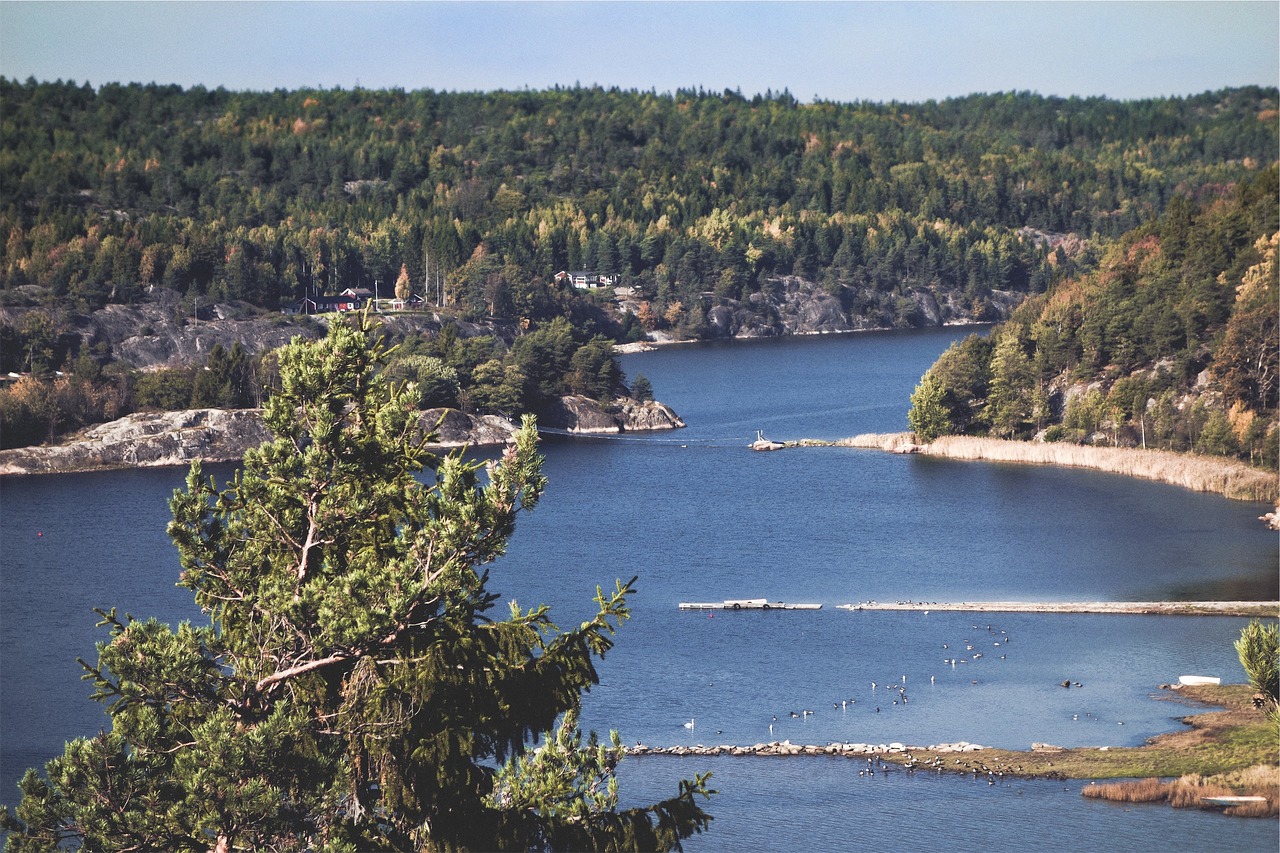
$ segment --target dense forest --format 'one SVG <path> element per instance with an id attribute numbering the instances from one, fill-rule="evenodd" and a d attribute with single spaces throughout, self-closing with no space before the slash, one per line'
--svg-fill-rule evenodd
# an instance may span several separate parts
<path id="1" fill-rule="evenodd" d="M 1280 444 L 1276 417 L 1280 391 L 1280 285 L 1276 255 L 1280 240 L 1280 181 L 1274 166 L 1199 206 L 1175 196 L 1162 216 L 1110 242 L 1095 271 L 1056 284 L 1045 294 L 1029 298 L 987 337 L 971 336 L 945 352 L 925 376 L 912 397 L 911 426 L 926 440 L 940 434 L 977 434 L 1153 447 L 1239 457 L 1275 468 Z"/>
<path id="2" fill-rule="evenodd" d="M 531 335 L 561 317 L 569 323 L 554 330 L 555 376 L 498 337 L 417 342 L 418 367 L 475 411 L 526 410 L 547 395 L 575 385 L 619 391 L 622 377 L 597 357 L 606 340 L 716 335 L 707 313 L 719 304 L 767 300 L 786 275 L 811 281 L 867 326 L 909 326 L 931 321 L 918 310 L 921 293 L 943 306 L 937 320 L 998 318 L 1007 306 L 1096 266 L 1100 246 L 1161 214 L 1178 198 L 1195 205 L 1221 196 L 1275 161 L 1278 91 L 1256 87 L 1133 102 L 1002 93 L 920 103 L 800 103 L 788 93 L 643 92 L 586 88 L 484 93 L 343 89 L 253 93 L 153 85 L 83 85 L 0 79 L 0 304 L 20 313 L 0 326 L 3 371 L 81 374 L 104 403 L 78 417 L 47 420 L 48 433 L 121 411 L 194 399 L 197 375 L 124 379 L 112 375 L 109 354 L 87 350 L 65 334 L 87 311 L 173 295 L 190 318 L 218 302 L 277 312 L 310 297 L 361 287 L 389 296 L 400 284 L 424 298 L 433 315 L 469 323 L 500 321 Z M 576 269 L 615 275 L 635 309 L 618 313 L 610 293 L 576 291 L 555 276 Z"/>

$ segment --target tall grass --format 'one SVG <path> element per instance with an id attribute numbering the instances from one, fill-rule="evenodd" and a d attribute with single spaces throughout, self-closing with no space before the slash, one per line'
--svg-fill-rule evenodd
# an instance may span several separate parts
<path id="1" fill-rule="evenodd" d="M 920 449 L 914 442 L 914 434 L 907 432 L 899 433 L 867 433 L 839 440 L 833 443 L 838 446 L 875 449 L 879 449 L 891 452 L 913 452 Z"/>
<path id="2" fill-rule="evenodd" d="M 1082 794 L 1087 797 L 1117 802 L 1139 803 L 1162 802 L 1168 800 L 1168 791 L 1165 784 L 1160 779 L 1153 777 L 1137 781 L 1099 784 L 1092 784 L 1082 789 Z"/>
<path id="3" fill-rule="evenodd" d="M 1280 494 L 1280 480 L 1275 473 L 1254 468 L 1238 460 L 1133 448 L 1112 448 L 1056 443 L 1038 443 L 963 436 L 942 436 L 920 450 L 926 453 L 947 458 L 1033 464 L 1049 464 L 1093 469 L 1172 484 L 1197 491 L 1221 494 L 1232 499 L 1256 501 L 1275 501 Z M 854 446 L 877 446 L 868 443 Z"/>
<path id="4" fill-rule="evenodd" d="M 1209 808 L 1202 798 L 1235 795 L 1242 791 L 1249 795 L 1267 797 L 1265 802 L 1244 804 L 1225 808 L 1225 814 L 1247 817 L 1273 817 L 1280 813 L 1278 798 L 1277 767 L 1258 766 L 1223 776 L 1203 777 L 1197 774 L 1190 774 L 1168 782 L 1155 778 L 1087 786 L 1081 790 L 1084 796 L 1116 802 L 1137 803 L 1166 802 L 1174 808 Z"/>

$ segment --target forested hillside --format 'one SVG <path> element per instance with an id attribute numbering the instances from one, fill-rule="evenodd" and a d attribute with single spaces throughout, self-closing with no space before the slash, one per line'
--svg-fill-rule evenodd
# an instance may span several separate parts
<path id="1" fill-rule="evenodd" d="M 747 99 L 735 92 L 678 91 L 673 94 L 584 88 L 488 93 L 321 90 L 251 93 L 151 85 L 85 85 L 0 80 L 0 301 L 34 315 L 0 325 L 4 370 L 42 374 L 76 365 L 98 391 L 110 353 L 84 347 L 83 315 L 105 305 L 180 299 L 174 322 L 205 319 L 212 303 L 234 303 L 275 313 L 303 299 L 355 288 L 420 295 L 441 329 L 459 321 L 499 321 L 523 335 L 562 317 L 569 321 L 570 349 L 555 345 L 564 369 L 552 377 L 528 377 L 529 359 L 513 359 L 505 340 L 415 342 L 432 375 L 458 382 L 460 403 L 479 410 L 513 399 L 518 407 L 570 385 L 577 350 L 596 341 L 577 375 L 594 388 L 608 384 L 599 341 L 736 334 L 742 326 L 721 322 L 729 305 L 764 313 L 797 276 L 857 327 L 899 327 L 955 320 L 996 319 L 1024 297 L 1094 265 L 1096 240 L 1120 235 L 1164 211 L 1172 198 L 1213 199 L 1274 161 L 1278 145 L 1276 89 L 1240 88 L 1190 97 L 1126 102 L 1009 93 L 922 103 L 801 104 L 784 91 Z M 576 269 L 610 274 L 632 292 L 621 314 L 606 292 L 576 292 L 555 274 Z M 99 416 L 190 394 L 190 375 L 172 393 L 134 399 L 129 383 L 113 378 Z M 485 388 L 468 395 L 477 372 Z M 762 333 L 779 333 L 766 315 Z"/>
<path id="2" fill-rule="evenodd" d="M 426 282 L 428 257 L 446 276 L 451 299 L 474 313 L 537 317 L 549 309 L 538 286 L 566 268 L 611 271 L 651 292 L 658 310 L 708 291 L 740 298 L 780 271 L 881 292 L 916 286 L 961 289 L 978 301 L 991 289 L 1043 290 L 1048 281 L 1043 247 L 1017 237 L 1018 228 L 1117 236 L 1160 211 L 1174 194 L 1197 197 L 1275 159 L 1277 91 L 1249 87 L 1187 98 L 1128 102 L 999 94 L 920 104 L 800 104 L 788 95 L 755 98 L 688 92 L 664 95 L 591 89 L 477 94 L 354 90 L 241 93 L 154 86 L 82 86 L 0 80 L 4 146 L 0 169 L 4 289 L 35 283 L 86 307 L 138 298 L 152 284 L 275 308 L 313 291 L 393 284 L 403 263 L 414 283 Z"/>
<path id="3" fill-rule="evenodd" d="M 1280 184 L 1275 166 L 1199 205 L 1176 196 L 1159 219 L 1131 231 L 1110 244 L 1094 272 L 1055 284 L 1046 294 L 1030 298 L 986 338 L 972 336 L 949 349 L 927 373 L 913 396 L 912 425 L 922 440 L 953 433 L 1085 442 L 1184 450 L 1243 458 L 1273 467 L 1277 464 L 1277 399 L 1280 388 L 1280 287 L 1276 255 L 1280 236 Z"/>

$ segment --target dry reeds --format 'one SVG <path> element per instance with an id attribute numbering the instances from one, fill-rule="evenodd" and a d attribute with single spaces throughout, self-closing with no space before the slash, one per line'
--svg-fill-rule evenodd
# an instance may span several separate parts
<path id="1" fill-rule="evenodd" d="M 913 451 L 918 448 L 914 441 L 914 434 L 907 432 L 899 433 L 866 433 L 834 442 L 835 446 L 875 449 L 901 453 Z"/>
<path id="2" fill-rule="evenodd" d="M 1174 808 L 1217 808 L 1205 802 L 1205 798 L 1233 796 L 1241 794 L 1264 797 L 1264 801 L 1229 806 L 1222 810 L 1228 815 L 1246 817 L 1273 817 L 1280 814 L 1280 769 L 1269 766 L 1257 766 L 1219 776 L 1208 777 L 1192 774 L 1165 783 L 1155 777 L 1132 781 L 1090 785 L 1081 790 L 1084 796 L 1116 802 L 1135 803 L 1166 802 Z"/>
<path id="3" fill-rule="evenodd" d="M 1099 785 L 1093 783 L 1082 790 L 1083 796 L 1117 802 L 1141 803 L 1166 801 L 1168 797 L 1167 787 L 1157 778 L 1153 777 L 1137 781 L 1110 783 Z"/>
<path id="4" fill-rule="evenodd" d="M 1167 483 L 1198 491 L 1221 494 L 1232 499 L 1256 501 L 1275 501 L 1280 493 L 1280 481 L 1274 473 L 1257 469 L 1237 460 L 1133 448 L 1114 448 L 1076 445 L 1067 443 L 1038 443 L 963 436 L 943 436 L 923 448 L 923 452 L 951 459 L 981 460 L 1029 464 L 1049 464 L 1086 468 Z"/>
<path id="5" fill-rule="evenodd" d="M 1219 797 L 1236 795 L 1236 791 L 1225 785 L 1196 774 L 1190 774 L 1168 783 L 1168 803 L 1175 808 L 1187 808 L 1202 807 L 1204 797 Z"/>

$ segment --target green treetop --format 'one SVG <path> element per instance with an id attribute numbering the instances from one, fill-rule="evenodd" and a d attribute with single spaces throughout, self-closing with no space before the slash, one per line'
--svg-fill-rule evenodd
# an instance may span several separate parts
<path id="1" fill-rule="evenodd" d="M 694 798 L 709 795 L 705 776 L 681 783 L 677 795 L 650 807 L 618 810 L 613 770 L 622 753 L 615 734 L 610 747 L 582 741 L 575 722 L 582 693 L 598 681 L 594 660 L 609 650 L 616 625 L 626 619 L 634 581 L 597 593 L 598 615 L 573 630 L 559 630 L 544 605 L 495 617 L 485 564 L 502 554 L 519 510 L 533 508 L 544 485 L 531 419 L 499 460 L 485 465 L 429 455 L 407 390 L 390 386 L 377 372 L 385 353 L 362 332 L 335 322 L 322 342 L 294 342 L 280 350 L 281 389 L 266 405 L 265 418 L 276 437 L 244 456 L 243 467 L 222 490 L 194 464 L 185 489 L 174 493 L 169 533 L 179 551 L 183 584 L 210 618 L 208 625 L 169 626 L 103 612 L 112 637 L 99 645 L 99 663 L 85 666 L 112 718 L 111 731 L 73 742 L 46 766 L 47 778 L 28 770 L 16 814 L 2 813 L 12 851 L 51 849 L 69 838 L 87 849 L 237 850 L 672 849 L 711 821 Z M 435 472 L 425 485 L 416 476 L 426 467 Z"/>
<path id="2" fill-rule="evenodd" d="M 943 401 L 943 389 L 937 378 L 930 373 L 926 373 L 912 394 L 910 400 L 912 406 L 908 413 L 908 423 L 918 442 L 929 443 L 940 436 L 951 432 L 952 426 Z"/>

